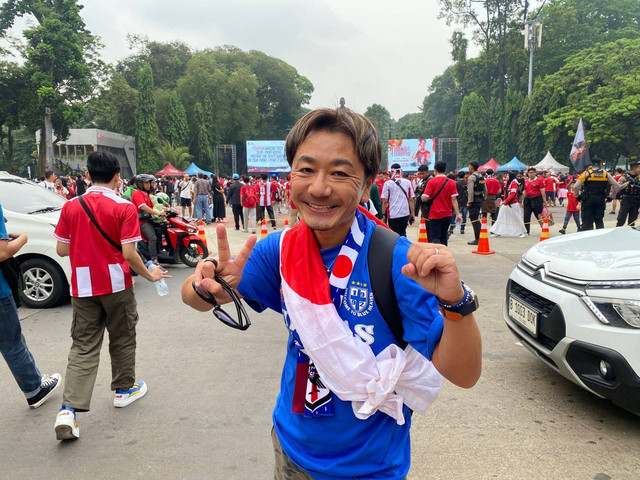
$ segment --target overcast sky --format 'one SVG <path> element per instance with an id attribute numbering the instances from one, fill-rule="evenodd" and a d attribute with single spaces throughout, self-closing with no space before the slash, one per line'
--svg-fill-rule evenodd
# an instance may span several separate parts
<path id="1" fill-rule="evenodd" d="M 112 0 L 108 1 L 84 0 L 83 17 L 88 29 L 100 36 L 105 47 L 103 51 L 105 61 L 114 62 L 130 54 L 126 38 L 128 33 L 143 34 L 156 41 L 182 40 L 197 50 L 228 44 L 247 50 L 255 49 L 284 60 L 310 79 L 315 88 L 310 107 L 337 106 L 341 96 L 345 97 L 347 106 L 362 113 L 372 103 L 383 104 L 395 120 L 407 113 L 417 112 L 432 80 L 451 63 L 449 40 L 454 29 L 438 18 L 438 0 L 398 0 L 394 2 L 378 0 L 261 0 L 201 1 L 189 0 Z"/>

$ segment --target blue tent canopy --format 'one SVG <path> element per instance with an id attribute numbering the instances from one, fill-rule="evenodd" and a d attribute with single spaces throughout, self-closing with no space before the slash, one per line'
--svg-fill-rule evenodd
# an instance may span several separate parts
<path id="1" fill-rule="evenodd" d="M 512 160 L 506 164 L 501 166 L 497 168 L 497 171 L 521 171 L 526 170 L 527 166 L 521 162 L 518 158 L 514 156 Z"/>
<path id="2" fill-rule="evenodd" d="M 190 165 L 184 172 L 189 175 L 197 175 L 198 173 L 202 173 L 209 176 L 213 175 L 211 172 L 205 171 L 200 168 L 194 163 L 192 162 Z"/>

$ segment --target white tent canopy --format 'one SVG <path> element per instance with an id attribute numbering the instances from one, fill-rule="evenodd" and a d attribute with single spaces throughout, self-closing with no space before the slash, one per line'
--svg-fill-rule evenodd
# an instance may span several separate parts
<path id="1" fill-rule="evenodd" d="M 562 164 L 555 160 L 551 153 L 547 152 L 546 156 L 544 157 L 542 161 L 535 165 L 535 168 L 539 170 L 552 170 L 558 173 L 568 173 L 570 169 L 569 167 Z"/>

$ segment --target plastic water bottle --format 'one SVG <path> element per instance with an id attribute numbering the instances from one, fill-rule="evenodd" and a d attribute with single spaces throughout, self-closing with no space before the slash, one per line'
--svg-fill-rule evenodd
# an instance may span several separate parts
<path id="1" fill-rule="evenodd" d="M 154 285 L 159 296 L 165 296 L 169 293 L 169 289 L 164 278 L 162 278 L 159 280 L 154 282 Z M 151 261 L 148 261 L 146 265 L 149 271 L 152 272 L 155 268 L 159 267 Z"/>

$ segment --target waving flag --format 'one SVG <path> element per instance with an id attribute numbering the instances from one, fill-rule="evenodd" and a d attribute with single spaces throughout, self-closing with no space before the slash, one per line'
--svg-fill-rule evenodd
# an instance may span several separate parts
<path id="1" fill-rule="evenodd" d="M 570 154 L 571 161 L 576 171 L 580 172 L 586 169 L 590 163 L 590 157 L 582 120 L 580 119 L 576 134 Z"/>

